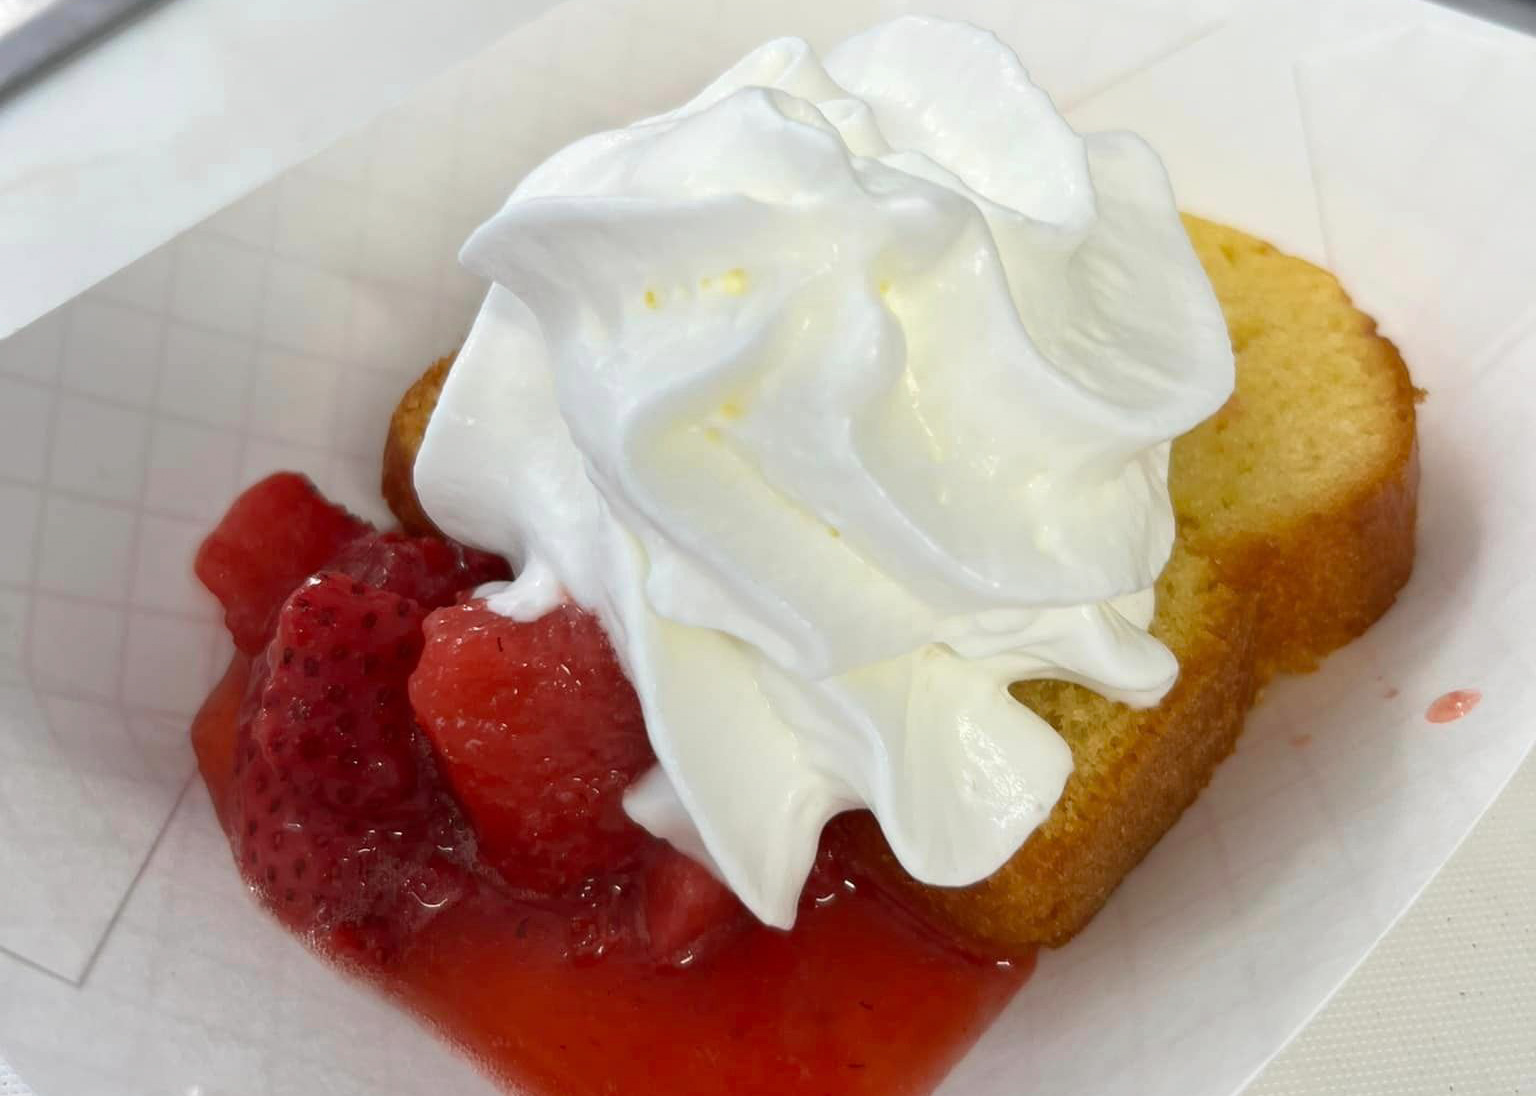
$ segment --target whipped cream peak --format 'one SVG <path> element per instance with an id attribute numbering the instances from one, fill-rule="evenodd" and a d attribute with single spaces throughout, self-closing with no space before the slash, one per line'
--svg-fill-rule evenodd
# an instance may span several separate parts
<path id="1" fill-rule="evenodd" d="M 576 142 L 533 171 L 464 247 L 463 262 L 495 283 L 446 384 L 417 462 L 417 493 L 445 532 L 512 557 L 520 577 L 489 604 L 526 620 L 569 598 L 599 615 L 640 697 L 659 764 L 625 800 L 632 817 L 712 867 L 766 923 L 789 925 L 824 822 L 844 809 L 870 807 L 906 869 L 932 884 L 968 884 L 993 872 L 1048 815 L 1072 766 L 1062 738 L 1007 693 L 1013 680 L 1070 679 L 1132 704 L 1156 703 L 1177 675 L 1174 657 L 1149 634 L 1153 583 L 1171 551 L 1174 527 L 1167 489 L 1168 442 L 1217 409 L 1232 389 L 1232 360 L 1222 316 L 1182 229 L 1161 164 L 1129 134 L 1076 136 L 997 38 L 964 24 L 906 17 L 851 38 L 822 59 L 791 38 L 761 46 L 680 109 Z"/>

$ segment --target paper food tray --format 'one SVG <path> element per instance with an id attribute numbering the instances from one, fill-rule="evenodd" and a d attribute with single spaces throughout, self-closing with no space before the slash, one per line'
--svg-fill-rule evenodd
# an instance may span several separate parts
<path id="1" fill-rule="evenodd" d="M 456 267 L 456 247 L 527 169 L 569 139 L 677 103 L 752 45 L 779 33 L 798 33 L 821 45 L 918 4 L 850 2 L 579 1 L 557 6 L 326 152 L 293 168 L 0 344 L 0 1052 L 41 1096 L 492 1092 L 473 1067 L 388 1004 L 325 968 L 269 921 L 245 893 L 194 769 L 185 726 L 227 652 L 214 609 L 188 572 L 193 547 L 240 487 L 277 468 L 298 468 L 364 516 L 379 518 L 378 455 L 390 407 L 408 381 L 461 338 L 485 288 Z M 1331 267 L 1401 349 L 1421 387 L 1422 507 L 1416 576 L 1386 620 L 1311 676 L 1274 683 L 1211 787 L 1075 943 L 1043 957 L 1036 977 L 946 1084 L 945 1093 L 1225 1096 L 1240 1087 L 1326 999 L 1444 861 L 1512 773 L 1533 740 L 1536 484 L 1522 466 L 1536 407 L 1536 204 L 1528 196 L 1536 170 L 1536 44 L 1436 9 L 1400 0 L 1229 4 L 973 0 L 944 8 L 1000 32 L 1080 129 L 1135 128 L 1162 152 L 1184 208 L 1241 227 Z M 1455 724 L 1426 722 L 1426 705 L 1454 687 L 1482 690 L 1482 706 Z"/>

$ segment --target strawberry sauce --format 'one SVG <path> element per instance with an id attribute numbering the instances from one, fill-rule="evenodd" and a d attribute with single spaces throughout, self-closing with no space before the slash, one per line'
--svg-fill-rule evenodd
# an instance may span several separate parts
<path id="1" fill-rule="evenodd" d="M 561 957 L 560 928 L 491 903 L 461 905 L 428 928 L 397 968 L 382 978 L 383 986 L 409 1004 L 510 1086 L 543 1094 L 784 1094 L 919 1094 L 929 1092 L 997 1014 L 1025 977 L 1021 970 L 968 960 L 937 941 L 924 939 L 873 897 L 852 892 L 819 909 L 807 910 L 792 934 L 752 926 L 689 969 L 663 969 L 619 956 L 576 965 Z"/>
<path id="2" fill-rule="evenodd" d="M 702 867 L 633 825 L 621 809 L 624 787 L 654 762 L 638 702 L 595 619 L 569 605 L 528 623 L 492 614 L 469 592 L 509 573 L 505 562 L 442 539 L 376 531 L 323 498 L 301 477 L 282 473 L 249 488 L 202 546 L 196 571 L 221 601 L 239 652 L 197 716 L 191 732 L 199 768 L 252 895 L 320 954 L 374 984 L 459 1047 L 511 1091 L 538 1096 L 695 1096 L 768 1092 L 778 1096 L 918 1096 L 931 1091 L 1025 981 L 1033 962 L 999 963 L 966 952 L 911 917 L 865 881 L 831 836 L 807 884 L 793 932 L 764 928 Z"/>
<path id="3" fill-rule="evenodd" d="M 574 961 L 568 955 L 568 926 L 560 915 L 492 892 L 477 892 L 416 931 L 404 951 L 387 962 L 344 962 L 414 1012 L 512 1091 L 539 1096 L 720 1096 L 727 1094 L 918 1096 L 931 1091 L 1001 1010 L 1027 977 L 1031 964 L 999 964 L 970 957 L 909 920 L 866 886 L 845 883 L 808 898 L 793 933 L 748 924 L 689 967 L 659 966 L 645 957 L 621 954 Z M 193 733 L 203 777 L 222 817 L 226 809 L 239 700 L 247 670 L 239 657 L 198 716 Z"/>

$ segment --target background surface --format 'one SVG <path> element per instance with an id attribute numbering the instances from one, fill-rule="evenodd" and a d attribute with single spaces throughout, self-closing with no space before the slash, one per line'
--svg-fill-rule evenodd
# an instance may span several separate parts
<path id="1" fill-rule="evenodd" d="M 1247 1090 L 1246 1096 L 1396 1096 L 1409 1093 L 1536 1094 L 1536 852 L 1536 765 L 1529 758 L 1494 806 L 1419 899 L 1316 1018 Z"/>

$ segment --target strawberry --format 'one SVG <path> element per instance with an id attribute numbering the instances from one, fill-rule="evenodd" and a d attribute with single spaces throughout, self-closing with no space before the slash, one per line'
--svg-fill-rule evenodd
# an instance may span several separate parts
<path id="1" fill-rule="evenodd" d="M 251 726 L 252 739 L 270 761 L 285 772 L 294 789 L 335 809 L 370 814 L 393 807 L 414 791 L 416 762 L 414 721 L 403 688 L 421 653 L 423 610 L 412 601 L 330 571 L 309 579 L 285 602 L 268 656 L 269 672 L 260 710 Z"/>
<path id="2" fill-rule="evenodd" d="M 419 665 L 410 682 L 410 696 L 420 725 L 434 745 L 445 774 L 476 831 L 481 857 L 515 888 L 545 896 L 571 896 L 587 881 L 632 866 L 648 838 L 625 816 L 620 798 L 628 784 L 654 761 L 637 699 L 596 619 L 573 607 L 562 607 L 533 622 L 519 623 L 494 613 L 479 601 L 432 612 L 425 624 L 426 643 Z"/>
<path id="3" fill-rule="evenodd" d="M 743 924 L 745 911 L 736 897 L 705 868 L 669 845 L 662 845 L 647 865 L 644 877 L 644 912 L 650 952 L 658 960 L 679 965 L 690 964 L 708 944 L 734 926 Z"/>
<path id="4" fill-rule="evenodd" d="M 286 472 L 267 477 L 241 494 L 199 549 L 195 563 L 196 575 L 224 606 L 226 624 L 240 651 L 257 655 L 271 637 L 277 611 L 291 591 L 351 541 L 372 529 L 368 524 L 324 499 L 306 477 Z"/>
<path id="5" fill-rule="evenodd" d="M 340 572 L 369 585 L 416 601 L 425 611 L 453 604 L 459 594 L 484 583 L 510 578 L 510 569 L 503 559 L 437 536 L 416 537 L 390 531 L 362 537 L 341 548 L 326 564 L 326 569 Z"/>
<path id="6" fill-rule="evenodd" d="M 464 894 L 473 883 L 467 866 L 473 845 L 451 798 L 441 791 L 428 746 L 414 726 L 405 687 L 421 651 L 423 610 L 413 601 L 328 571 L 305 582 L 280 608 L 274 638 L 254 669 L 237 744 L 228 820 L 238 859 L 249 882 L 284 921 L 346 953 L 385 960 L 434 912 Z"/>

